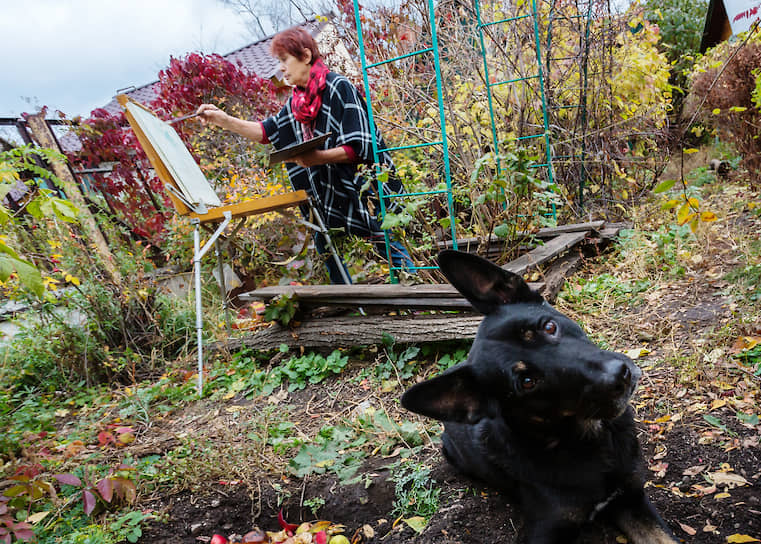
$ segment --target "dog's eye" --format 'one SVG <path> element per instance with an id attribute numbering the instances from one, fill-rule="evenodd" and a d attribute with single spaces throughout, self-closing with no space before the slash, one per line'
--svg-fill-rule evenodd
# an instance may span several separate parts
<path id="1" fill-rule="evenodd" d="M 551 320 L 545 323 L 543 327 L 544 332 L 552 336 L 556 335 L 558 331 L 558 327 L 557 323 Z"/>
<path id="2" fill-rule="evenodd" d="M 521 379 L 521 387 L 525 390 L 530 390 L 534 388 L 536 384 L 536 383 L 535 379 L 529 376 L 526 376 Z"/>

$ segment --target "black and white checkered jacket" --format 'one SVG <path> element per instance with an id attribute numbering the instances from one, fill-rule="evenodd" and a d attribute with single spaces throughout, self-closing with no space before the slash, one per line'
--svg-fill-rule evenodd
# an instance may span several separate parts
<path id="1" fill-rule="evenodd" d="M 330 164 L 304 168 L 292 163 L 285 163 L 294 190 L 306 190 L 328 226 L 332 228 L 343 228 L 348 233 L 365 236 L 382 234 L 379 219 L 375 216 L 380 210 L 377 198 L 377 182 L 373 181 L 369 190 L 362 190 L 367 173 L 374 173 L 371 130 L 365 102 L 353 84 L 345 77 L 329 71 L 321 108 L 314 122 L 313 129 L 314 137 L 332 131 L 332 136 L 324 143 L 324 149 L 350 145 L 357 158 L 357 162 L 353 164 Z M 278 114 L 261 122 L 268 140 L 277 149 L 304 141 L 303 125 L 293 117 L 290 98 Z M 396 175 L 391 175 L 384 187 L 384 194 L 403 192 L 402 184 Z M 380 152 L 379 163 L 394 167 L 388 152 Z M 376 136 L 379 150 L 386 147 L 376 127 Z M 386 199 L 386 209 L 394 209 L 397 199 Z M 359 168 L 362 164 L 368 165 L 364 175 Z"/>

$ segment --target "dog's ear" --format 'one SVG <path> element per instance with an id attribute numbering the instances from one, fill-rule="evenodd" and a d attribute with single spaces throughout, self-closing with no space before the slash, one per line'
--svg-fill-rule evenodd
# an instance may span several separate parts
<path id="1" fill-rule="evenodd" d="M 402 396 L 401 401 L 402 406 L 413 412 L 442 421 L 447 421 L 463 423 L 477 423 L 482 418 L 495 415 L 488 396 L 484 394 L 483 388 L 478 384 L 471 367 L 467 365 L 458 365 L 433 378 L 417 384 L 408 389 Z"/>
<path id="2" fill-rule="evenodd" d="M 445 250 L 440 253 L 438 257 L 440 268 L 448 280 L 472 305 L 475 309 L 484 314 L 492 313 L 501 305 L 525 302 L 533 302 L 540 303 L 544 300 L 537 292 L 533 291 L 519 275 L 504 269 L 478 256 L 452 250 Z"/>

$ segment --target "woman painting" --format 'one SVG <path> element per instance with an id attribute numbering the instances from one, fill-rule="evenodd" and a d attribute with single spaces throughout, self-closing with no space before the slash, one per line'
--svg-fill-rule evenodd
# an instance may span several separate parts
<path id="1" fill-rule="evenodd" d="M 377 128 L 370 126 L 366 105 L 356 88 L 346 77 L 330 71 L 323 63 L 315 39 L 305 29 L 293 28 L 277 34 L 271 43 L 271 52 L 280 62 L 280 68 L 287 83 L 293 87 L 293 94 L 278 114 L 261 121 L 250 121 L 233 117 L 211 104 L 203 104 L 197 110 L 202 119 L 259 143 L 270 143 L 277 149 L 308 140 L 315 136 L 331 133 L 323 148 L 306 152 L 285 162 L 293 190 L 306 190 L 328 228 L 341 228 L 347 233 L 369 238 L 378 252 L 385 256 L 384 237 L 376 214 L 379 210 L 376 183 L 367 184 L 362 171 L 372 171 L 373 157 L 371 130 L 375 130 L 379 149 L 385 147 Z M 414 264 L 401 244 L 394 242 L 391 248 L 392 265 L 410 267 Z M 331 283 L 344 283 L 340 269 L 333 259 L 326 259 Z M 385 194 L 403 192 L 402 183 L 394 176 L 389 176 L 389 181 L 383 188 Z M 315 245 L 320 254 L 326 250 L 326 241 L 320 233 L 315 234 Z M 379 162 L 390 169 L 394 168 L 388 152 L 381 152 Z M 393 201 L 387 201 L 389 209 L 393 209 Z"/>

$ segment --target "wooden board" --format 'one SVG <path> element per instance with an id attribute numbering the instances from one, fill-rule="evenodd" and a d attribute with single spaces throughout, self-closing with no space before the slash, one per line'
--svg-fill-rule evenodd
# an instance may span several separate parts
<path id="1" fill-rule="evenodd" d="M 606 222 L 602 220 L 589 222 L 564 225 L 548 228 L 543 228 L 535 233 L 525 232 L 517 233 L 515 238 L 519 241 L 522 239 L 531 237 L 543 239 L 553 238 L 560 234 L 564 234 L 573 232 L 592 231 L 598 231 L 606 226 Z M 458 239 L 458 249 L 463 250 L 468 247 L 476 248 L 484 242 L 483 238 L 475 237 Z M 488 244 L 505 244 L 505 239 L 492 235 Z M 438 242 L 439 249 L 446 249 L 454 247 L 450 239 L 449 241 Z"/>
<path id="2" fill-rule="evenodd" d="M 538 247 L 501 267 L 505 269 L 521 275 L 531 268 L 538 266 L 556 257 L 586 238 L 588 231 L 572 232 L 560 235 L 550 240 L 542 246 Z"/>
<path id="3" fill-rule="evenodd" d="M 352 285 L 279 286 L 267 287 L 239 295 L 240 300 L 262 300 L 266 302 L 277 296 L 284 295 L 294 297 L 304 304 L 315 306 L 372 307 L 377 308 L 471 310 L 471 305 L 455 288 L 448 284 L 431 284 L 407 286 L 395 284 L 386 284 L 372 285 L 356 284 Z M 531 288 L 543 292 L 544 283 L 530 283 Z"/>

